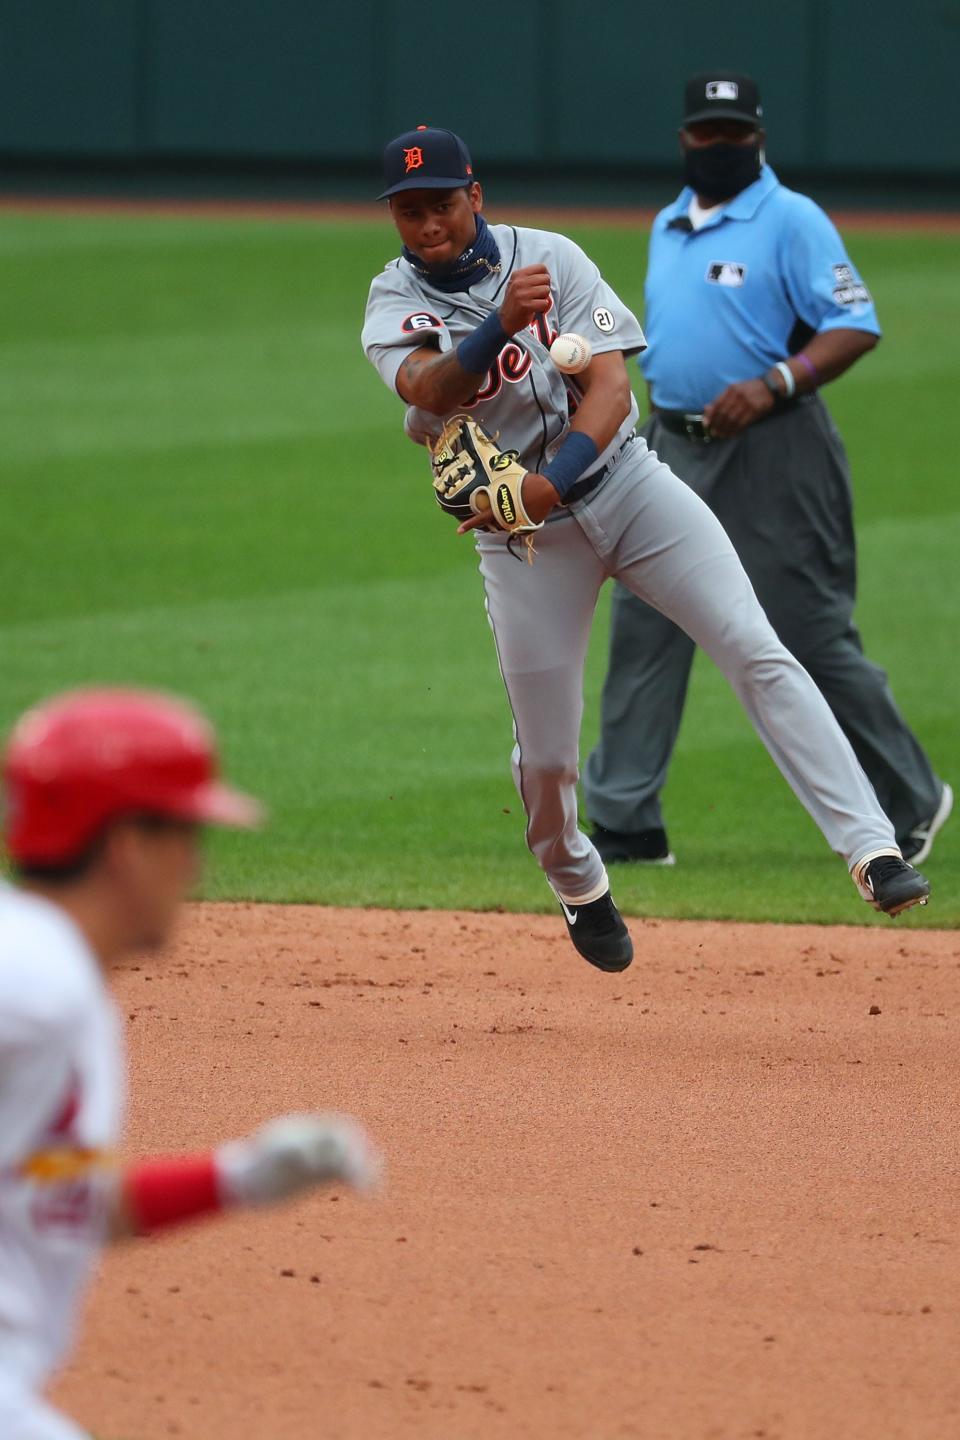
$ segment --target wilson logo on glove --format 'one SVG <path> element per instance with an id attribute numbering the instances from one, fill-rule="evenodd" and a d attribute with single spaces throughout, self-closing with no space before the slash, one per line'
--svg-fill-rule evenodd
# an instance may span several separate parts
<path id="1" fill-rule="evenodd" d="M 516 516 L 509 487 L 505 485 L 499 485 L 497 492 L 497 508 L 500 515 L 507 526 L 514 526 Z"/>

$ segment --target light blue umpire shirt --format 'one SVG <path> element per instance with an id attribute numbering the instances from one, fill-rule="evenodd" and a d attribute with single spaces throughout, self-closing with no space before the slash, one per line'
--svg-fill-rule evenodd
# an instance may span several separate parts
<path id="1" fill-rule="evenodd" d="M 656 217 L 652 228 L 645 292 L 645 329 L 649 348 L 638 358 L 656 408 L 699 414 L 729 384 L 756 377 L 806 345 L 813 334 L 843 327 L 881 334 L 872 298 L 852 263 L 835 225 L 813 200 L 781 185 L 772 169 L 765 164 L 758 179 L 705 221 L 699 230 L 691 230 L 688 214 L 694 192 L 688 187 Z"/>

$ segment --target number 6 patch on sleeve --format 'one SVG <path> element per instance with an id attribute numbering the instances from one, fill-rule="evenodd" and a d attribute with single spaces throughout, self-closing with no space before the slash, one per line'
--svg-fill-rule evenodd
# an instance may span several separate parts
<path id="1" fill-rule="evenodd" d="M 404 319 L 401 326 L 402 333 L 411 333 L 424 330 L 442 328 L 442 320 L 428 312 L 415 312 Z"/>

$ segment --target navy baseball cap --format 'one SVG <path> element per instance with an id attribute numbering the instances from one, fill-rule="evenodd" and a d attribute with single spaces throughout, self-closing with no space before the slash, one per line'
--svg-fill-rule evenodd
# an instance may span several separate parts
<path id="1" fill-rule="evenodd" d="M 383 156 L 385 189 L 377 198 L 381 200 L 399 192 L 412 189 L 451 189 L 470 185 L 474 179 L 472 164 L 468 150 L 462 140 L 450 130 L 420 126 L 398 136 L 386 145 Z"/>
<path id="2" fill-rule="evenodd" d="M 715 118 L 732 119 L 756 126 L 762 119 L 762 108 L 758 86 L 752 78 L 741 73 L 729 71 L 712 71 L 692 78 L 686 82 L 683 124 L 687 125 Z"/>

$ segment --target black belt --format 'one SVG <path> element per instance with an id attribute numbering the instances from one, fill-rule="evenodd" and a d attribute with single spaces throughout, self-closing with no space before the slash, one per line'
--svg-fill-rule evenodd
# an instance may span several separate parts
<path id="1" fill-rule="evenodd" d="M 566 506 L 583 499 L 594 492 L 603 482 L 619 462 L 626 447 L 635 437 L 632 434 L 627 436 L 622 446 L 601 469 L 578 481 L 565 495 L 562 503 Z"/>
<path id="2" fill-rule="evenodd" d="M 685 436 L 691 440 L 703 443 L 734 437 L 711 436 L 702 414 L 656 409 L 652 412 L 668 431 Z M 755 421 L 749 428 L 776 418 L 796 408 L 800 401 L 807 398 L 798 396 L 775 401 L 774 408 Z"/>

